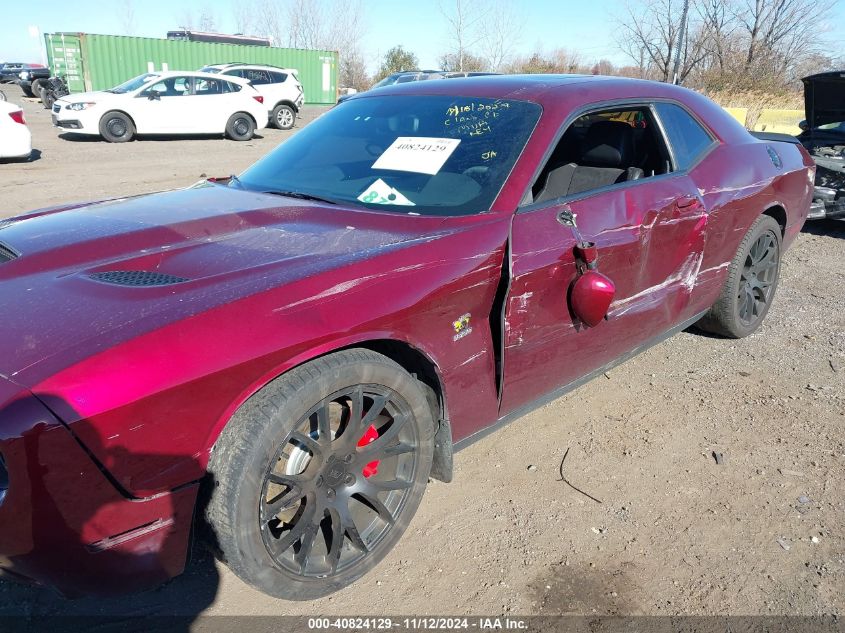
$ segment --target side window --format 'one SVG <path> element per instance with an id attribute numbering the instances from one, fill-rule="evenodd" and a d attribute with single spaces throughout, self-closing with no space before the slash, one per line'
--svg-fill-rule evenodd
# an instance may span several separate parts
<path id="1" fill-rule="evenodd" d="M 677 169 L 682 170 L 686 169 L 695 162 L 702 152 L 712 144 L 714 139 L 685 109 L 675 104 L 659 102 L 655 106 L 673 149 Z"/>
<path id="2" fill-rule="evenodd" d="M 251 81 L 255 85 L 262 85 L 272 83 L 269 73 L 267 71 L 255 69 L 248 69 L 244 71 L 245 73 L 245 78 Z"/>
<path id="3" fill-rule="evenodd" d="M 244 78 L 242 77 L 246 76 L 244 75 L 244 71 L 241 69 L 233 69 L 231 70 L 227 70 L 222 74 L 226 75 Z"/>
<path id="4" fill-rule="evenodd" d="M 160 97 L 173 97 L 187 95 L 191 94 L 191 78 L 187 77 L 170 77 L 154 84 L 143 91 L 139 96 L 148 96 L 154 91 L 158 93 Z"/>
<path id="5" fill-rule="evenodd" d="M 241 85 L 236 83 L 227 81 L 223 81 L 223 93 L 235 93 L 240 91 L 242 87 Z"/>
<path id="6" fill-rule="evenodd" d="M 229 83 L 222 80 L 199 78 L 196 80 L 195 91 L 195 95 L 202 96 L 222 94 L 223 90 L 223 83 Z"/>
<path id="7" fill-rule="evenodd" d="M 273 83 L 282 83 L 286 81 L 288 76 L 286 73 L 277 72 L 272 70 L 270 73 Z"/>
<path id="8" fill-rule="evenodd" d="M 579 116 L 567 129 L 555 147 L 550 157 L 532 188 L 532 196 L 528 203 L 537 203 L 582 193 L 614 185 L 664 174 L 670 172 L 669 155 L 649 107 L 628 107 L 622 109 L 600 110 Z"/>

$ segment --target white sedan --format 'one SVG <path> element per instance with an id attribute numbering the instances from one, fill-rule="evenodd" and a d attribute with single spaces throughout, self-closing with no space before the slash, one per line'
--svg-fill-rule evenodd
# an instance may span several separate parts
<path id="1" fill-rule="evenodd" d="M 208 73 L 180 71 L 146 73 L 109 90 L 74 94 L 63 97 L 55 102 L 52 109 L 53 125 L 63 130 L 81 134 L 98 135 L 110 142 L 127 142 L 137 134 L 175 135 L 188 134 L 224 134 L 233 139 L 241 141 L 251 139 L 257 129 L 265 128 L 268 123 L 268 111 L 262 97 L 247 80 L 236 77 L 223 77 Z"/>
<path id="2" fill-rule="evenodd" d="M 5 101 L 0 101 L 0 158 L 27 158 L 32 154 L 31 141 L 31 133 L 27 126 L 21 107 Z"/>

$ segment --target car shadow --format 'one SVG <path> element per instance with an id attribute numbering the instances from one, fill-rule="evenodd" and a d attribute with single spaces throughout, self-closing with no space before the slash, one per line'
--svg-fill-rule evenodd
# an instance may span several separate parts
<path id="1" fill-rule="evenodd" d="M 197 617 L 215 601 L 221 580 L 212 553 L 196 538 L 202 529 L 203 541 L 214 547 L 214 537 L 201 521 L 203 500 L 193 504 L 201 482 L 188 482 L 170 492 L 136 501 L 140 504 L 154 502 L 154 510 L 144 509 L 144 524 L 119 533 L 91 542 L 110 520 L 119 524 L 130 503 L 119 479 L 111 472 L 121 464 L 143 462 L 146 472 L 161 472 L 173 466 L 174 455 L 142 454 L 123 447 L 105 446 L 100 438 L 87 437 L 84 444 L 53 416 L 43 413 L 41 420 L 27 428 L 23 422 L 30 416 L 21 413 L 21 402 L 35 406 L 25 397 L 0 408 L 0 420 L 16 424 L 0 426 L 0 444 L 5 452 L 9 481 L 4 503 L 17 520 L 0 526 L 5 541 L 0 543 L 0 568 L 9 575 L 0 580 L 0 631 L 49 630 L 61 621 L 60 630 L 126 631 L 152 617 L 156 625 L 142 627 L 146 630 L 189 631 Z M 63 585 L 65 593 L 87 594 L 68 599 L 51 588 L 9 580 L 15 578 L 25 582 L 26 573 L 47 568 L 51 579 Z M 52 395 L 38 398 L 52 410 L 70 411 L 65 401 Z M 179 572 L 187 541 L 187 560 L 184 573 L 156 587 L 162 580 Z M 114 595 L 125 586 L 154 587 L 145 591 Z M 185 455 L 178 459 L 195 461 L 194 456 Z M 152 515 L 160 517 L 151 524 L 146 523 Z M 110 470 L 103 464 L 114 464 Z"/>
<path id="2" fill-rule="evenodd" d="M 191 140 L 226 140 L 232 142 L 243 142 L 247 143 L 258 140 L 262 140 L 264 137 L 256 133 L 250 141 L 232 141 L 220 134 L 190 134 L 188 135 L 138 135 L 133 138 L 131 142 L 173 142 Z M 70 132 L 63 132 L 58 135 L 58 137 L 71 142 L 90 142 L 107 143 L 102 137 L 98 136 L 81 134 Z"/>
<path id="3" fill-rule="evenodd" d="M 22 163 L 33 162 L 41 159 L 42 155 L 41 151 L 37 149 L 32 149 L 30 155 L 25 157 L 11 158 L 0 158 L 0 164 L 5 163 Z"/>
<path id="4" fill-rule="evenodd" d="M 824 236 L 833 237 L 841 239 L 845 239 L 845 220 L 835 219 L 824 219 L 805 222 L 802 232 L 818 236 Z"/>

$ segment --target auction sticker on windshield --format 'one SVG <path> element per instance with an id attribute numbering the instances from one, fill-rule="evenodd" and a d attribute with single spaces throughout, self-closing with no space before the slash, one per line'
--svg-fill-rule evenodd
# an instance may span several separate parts
<path id="1" fill-rule="evenodd" d="M 422 137 L 398 137 L 383 153 L 372 166 L 373 169 L 383 169 L 427 174 L 432 175 L 437 174 L 460 143 L 462 139 L 457 139 Z"/>

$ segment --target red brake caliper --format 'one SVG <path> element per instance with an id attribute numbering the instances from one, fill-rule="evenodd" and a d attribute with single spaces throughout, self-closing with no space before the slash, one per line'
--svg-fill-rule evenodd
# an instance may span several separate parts
<path id="1" fill-rule="evenodd" d="M 358 447 L 363 447 L 376 440 L 379 436 L 377 429 L 374 425 L 370 425 L 357 444 Z M 365 465 L 362 471 L 365 479 L 377 474 L 378 470 L 379 460 L 374 460 Z"/>

